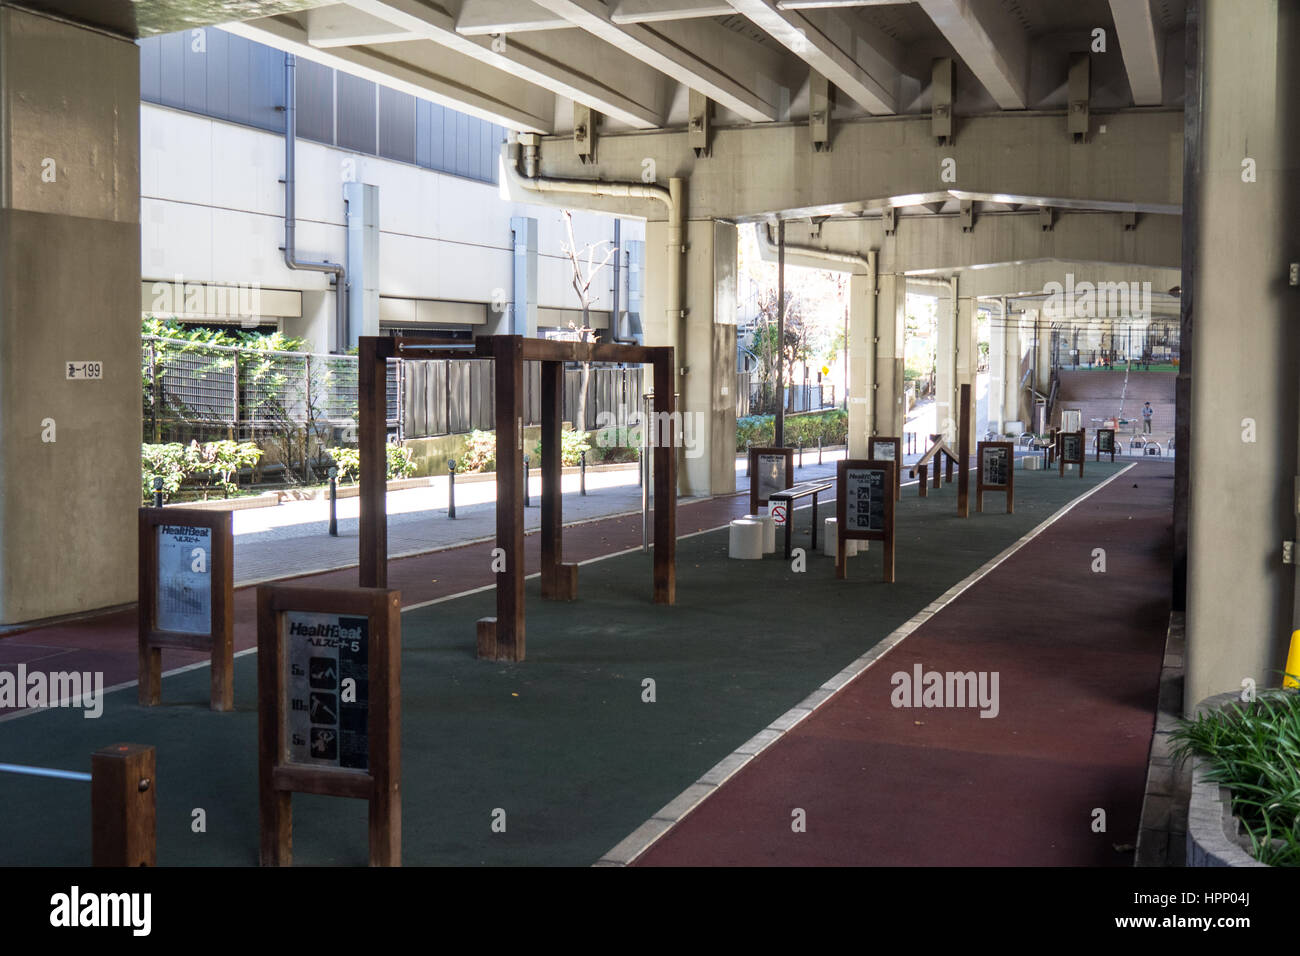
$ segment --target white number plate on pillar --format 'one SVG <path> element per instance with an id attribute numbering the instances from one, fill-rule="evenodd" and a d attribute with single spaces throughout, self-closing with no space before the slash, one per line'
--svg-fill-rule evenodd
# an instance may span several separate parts
<path id="1" fill-rule="evenodd" d="M 98 380 L 103 378 L 103 369 L 102 362 L 94 361 L 71 361 L 66 363 L 65 369 L 66 373 L 66 379 Z"/>

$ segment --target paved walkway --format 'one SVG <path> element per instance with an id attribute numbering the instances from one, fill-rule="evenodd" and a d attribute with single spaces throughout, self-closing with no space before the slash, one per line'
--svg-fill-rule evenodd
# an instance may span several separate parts
<path id="1" fill-rule="evenodd" d="M 1172 466 L 1142 462 L 1073 508 L 928 620 L 735 773 L 637 859 L 637 865 L 1132 865 L 1169 617 Z M 898 707 L 899 673 L 910 679 L 917 670 L 999 674 L 996 715 L 986 720 L 977 707 Z M 1093 572 L 1094 548 L 1105 549 L 1106 572 Z"/>

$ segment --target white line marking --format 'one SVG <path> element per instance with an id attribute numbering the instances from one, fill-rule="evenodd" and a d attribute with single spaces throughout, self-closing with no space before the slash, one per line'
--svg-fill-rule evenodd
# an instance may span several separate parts
<path id="1" fill-rule="evenodd" d="M 677 797 L 604 855 L 595 866 L 626 866 L 634 861 L 747 764 L 817 710 L 933 616 L 986 576 L 1075 507 L 1135 467 L 1135 463 L 1126 466 L 1104 481 L 1068 503 L 961 581 L 951 587 L 910 619 L 825 683 L 809 697 L 779 717 L 738 749 L 725 757 Z M 820 701 L 809 703 L 821 691 L 828 691 Z"/>

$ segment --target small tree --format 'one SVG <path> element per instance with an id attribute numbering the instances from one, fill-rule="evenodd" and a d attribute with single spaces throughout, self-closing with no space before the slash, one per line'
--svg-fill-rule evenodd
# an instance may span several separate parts
<path id="1" fill-rule="evenodd" d="M 612 242 L 606 240 L 589 244 L 579 251 L 574 235 L 571 210 L 564 210 L 562 214 L 565 222 L 568 241 L 562 244 L 562 250 L 569 259 L 572 269 L 571 283 L 582 309 L 582 324 L 580 328 L 570 322 L 570 327 L 577 335 L 579 341 L 589 342 L 594 340 L 594 329 L 590 327 L 589 314 L 592 283 L 613 257 L 615 250 Z M 579 394 L 577 419 L 573 425 L 576 430 L 585 432 L 587 391 L 590 377 L 590 362 L 583 362 L 581 387 Z M 596 255 L 603 250 L 603 257 L 596 263 Z"/>

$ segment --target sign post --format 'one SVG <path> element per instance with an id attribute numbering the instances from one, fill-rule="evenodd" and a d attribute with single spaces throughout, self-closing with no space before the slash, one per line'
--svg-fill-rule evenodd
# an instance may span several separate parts
<path id="1" fill-rule="evenodd" d="M 290 866 L 292 861 L 292 792 L 365 799 L 369 801 L 369 861 L 371 866 L 401 866 L 400 742 L 400 591 L 372 588 L 311 588 L 295 586 L 258 587 L 258 642 L 260 861 L 263 866 Z"/>
<path id="2" fill-rule="evenodd" d="M 985 491 L 1003 491 L 1006 495 L 1006 513 L 1014 514 L 1014 445 L 1010 442 L 981 441 L 977 445 L 977 455 L 979 466 L 977 474 L 976 509 L 978 513 L 983 513 L 983 496 Z"/>
<path id="3" fill-rule="evenodd" d="M 868 440 L 868 458 L 875 460 L 895 461 L 895 500 L 899 500 L 901 492 L 902 443 L 900 437 L 870 436 Z"/>
<path id="4" fill-rule="evenodd" d="M 1084 462 L 1085 458 L 1084 429 L 1072 432 L 1058 432 L 1059 448 L 1059 475 L 1063 478 L 1066 464 L 1078 464 L 1079 478 L 1083 477 Z"/>
<path id="5" fill-rule="evenodd" d="M 138 700 L 141 706 L 154 706 L 161 702 L 161 649 L 167 647 L 204 651 L 211 655 L 211 710 L 226 711 L 233 710 L 233 565 L 232 512 L 143 507 L 139 509 Z"/>
<path id="6" fill-rule="evenodd" d="M 883 580 L 887 583 L 895 582 L 895 496 L 893 492 L 897 463 L 889 460 L 860 459 L 837 462 L 837 536 L 836 577 L 843 580 L 847 577 L 846 540 L 878 540 L 883 542 Z"/>
<path id="7" fill-rule="evenodd" d="M 1112 463 L 1115 459 L 1115 428 L 1102 428 L 1097 431 L 1097 438 L 1096 461 L 1100 461 L 1101 454 L 1109 454 Z"/>
<path id="8" fill-rule="evenodd" d="M 760 447 L 751 447 L 749 451 L 748 472 L 750 479 L 750 489 L 749 514 L 757 514 L 759 506 L 766 505 L 771 494 L 788 488 L 794 483 L 792 479 L 794 472 L 794 450 L 790 448 Z"/>

